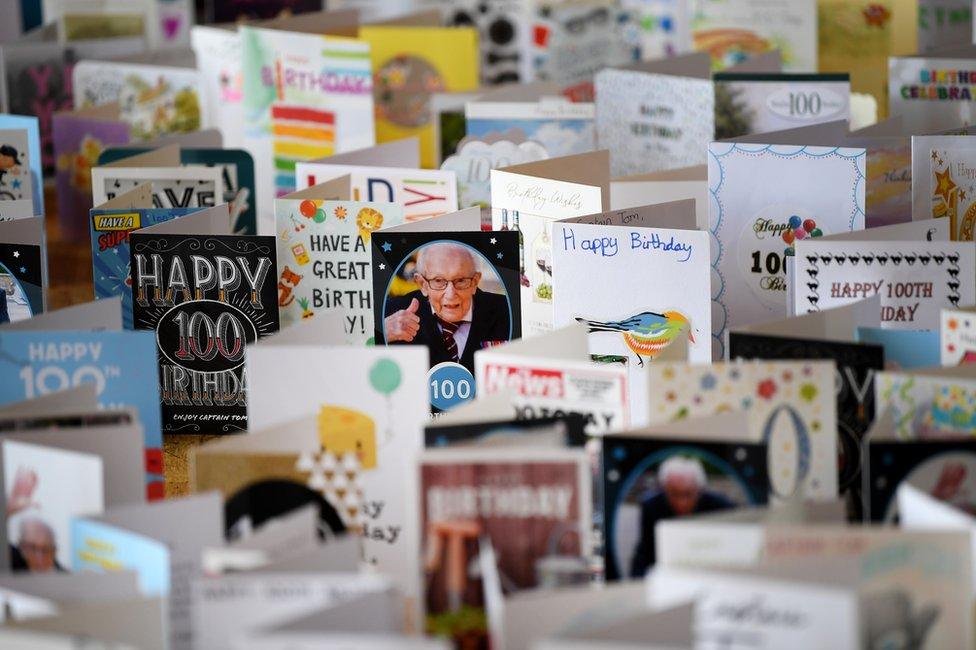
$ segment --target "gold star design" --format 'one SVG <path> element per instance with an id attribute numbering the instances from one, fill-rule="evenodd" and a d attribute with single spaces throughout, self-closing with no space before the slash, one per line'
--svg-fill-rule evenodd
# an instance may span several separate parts
<path id="1" fill-rule="evenodd" d="M 960 200 L 965 201 L 967 196 L 965 191 L 961 190 L 960 191 Z"/>
<path id="2" fill-rule="evenodd" d="M 941 196 L 946 203 L 948 203 L 950 199 L 950 195 L 957 186 L 952 180 L 950 176 L 950 172 L 948 169 L 943 172 L 936 172 L 936 178 L 937 186 L 934 194 Z"/>

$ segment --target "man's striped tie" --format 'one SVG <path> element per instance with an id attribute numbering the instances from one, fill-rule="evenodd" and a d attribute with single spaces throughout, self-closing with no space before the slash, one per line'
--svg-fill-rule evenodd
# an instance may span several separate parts
<path id="1" fill-rule="evenodd" d="M 462 323 L 452 323 L 443 319 L 438 316 L 437 318 L 448 355 L 453 362 L 457 363 L 459 359 L 457 343 L 454 336 L 461 324 Z"/>

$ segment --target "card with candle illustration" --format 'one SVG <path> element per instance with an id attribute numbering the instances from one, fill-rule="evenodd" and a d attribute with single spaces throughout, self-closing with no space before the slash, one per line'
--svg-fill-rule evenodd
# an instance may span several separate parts
<path id="1" fill-rule="evenodd" d="M 275 199 L 277 249 L 280 271 L 278 282 L 278 306 L 283 326 L 313 317 L 318 313 L 333 312 L 342 316 L 342 337 L 348 344 L 364 344 L 372 339 L 374 327 L 372 301 L 371 234 L 378 229 L 404 223 L 403 208 L 398 204 L 331 200 L 324 184 Z"/>
<path id="2" fill-rule="evenodd" d="M 244 346 L 278 330 L 275 241 L 273 237 L 241 237 L 230 235 L 180 235 L 178 220 L 166 222 L 130 234 L 134 328 L 156 331 L 163 428 L 168 433 L 230 433 L 247 429 Z"/>
<path id="3" fill-rule="evenodd" d="M 751 363 L 717 363 L 710 366 L 672 363 L 653 363 L 648 365 L 649 404 L 648 421 L 654 423 L 715 414 L 730 410 L 745 410 L 750 420 L 750 432 L 768 445 L 771 501 L 781 501 L 801 493 L 806 500 L 834 500 L 838 493 L 837 436 L 837 407 L 835 395 L 835 365 L 833 361 L 772 361 Z"/>

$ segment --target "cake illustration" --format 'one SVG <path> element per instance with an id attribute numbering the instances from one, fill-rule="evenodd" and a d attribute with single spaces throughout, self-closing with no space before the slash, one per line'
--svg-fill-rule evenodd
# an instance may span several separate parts
<path id="1" fill-rule="evenodd" d="M 953 433 L 958 434 L 976 434 L 976 392 L 957 385 L 953 386 L 943 386 L 937 391 L 928 416 L 927 428 L 934 433 L 939 434 Z"/>

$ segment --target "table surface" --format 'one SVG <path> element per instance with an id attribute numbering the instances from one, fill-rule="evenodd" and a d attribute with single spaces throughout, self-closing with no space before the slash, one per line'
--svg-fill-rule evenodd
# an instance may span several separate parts
<path id="1" fill-rule="evenodd" d="M 57 217 L 57 197 L 52 184 L 46 184 L 45 189 L 46 224 L 49 273 L 48 308 L 52 310 L 94 300 L 91 252 L 91 243 L 87 236 L 80 240 L 67 240 L 62 236 Z M 164 435 L 164 468 L 166 497 L 182 496 L 188 493 L 188 455 L 191 448 L 214 436 L 182 435 Z"/>

